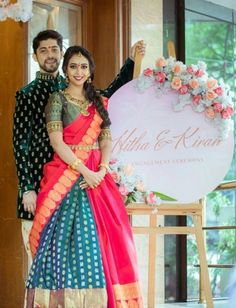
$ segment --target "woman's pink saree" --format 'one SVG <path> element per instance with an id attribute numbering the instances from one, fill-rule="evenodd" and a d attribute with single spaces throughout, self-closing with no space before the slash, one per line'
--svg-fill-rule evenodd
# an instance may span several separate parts
<path id="1" fill-rule="evenodd" d="M 105 276 L 109 308 L 118 307 L 143 307 L 137 271 L 137 261 L 133 238 L 129 222 L 124 203 L 116 186 L 110 174 L 107 174 L 101 184 L 96 189 L 87 189 L 87 193 L 94 216 L 97 230 Z M 55 154 L 53 160 L 44 166 L 44 177 L 41 183 L 41 190 L 38 197 L 36 213 L 32 229 L 30 235 L 30 244 L 33 257 L 37 252 L 40 241 L 40 237 L 45 227 L 50 220 L 53 213 L 59 207 L 61 202 L 73 185 L 79 179 L 80 174 L 71 169 Z M 101 131 L 100 126 L 102 120 L 92 105 L 89 109 L 89 116 L 85 116 L 81 115 L 69 125 L 64 128 L 63 135 L 64 140 L 67 144 L 82 146 L 83 150 L 74 150 L 76 156 L 82 160 L 86 166 L 92 170 L 97 171 L 101 158 L 101 154 L 99 150 L 91 150 L 91 145 L 95 144 Z"/>

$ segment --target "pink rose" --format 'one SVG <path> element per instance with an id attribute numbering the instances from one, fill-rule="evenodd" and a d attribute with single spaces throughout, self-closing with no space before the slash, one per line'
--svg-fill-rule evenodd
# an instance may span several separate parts
<path id="1" fill-rule="evenodd" d="M 224 119 L 229 119 L 231 116 L 232 115 L 234 114 L 234 109 L 230 106 L 226 107 L 221 113 L 221 117 Z"/>
<path id="2" fill-rule="evenodd" d="M 214 91 L 218 96 L 222 96 L 223 94 L 223 89 L 220 87 L 216 87 L 218 88 L 214 89 Z"/>
<path id="3" fill-rule="evenodd" d="M 183 95 L 187 93 L 188 91 L 188 86 L 186 85 L 182 85 L 180 89 L 179 88 L 179 93 Z"/>
<path id="4" fill-rule="evenodd" d="M 115 183 L 119 183 L 120 179 L 120 176 L 118 172 L 114 171 L 110 172 L 110 174 L 115 182 Z"/>
<path id="5" fill-rule="evenodd" d="M 216 113 L 220 113 L 223 109 L 222 104 L 219 102 L 214 102 L 212 106 L 213 106 L 214 110 Z"/>
<path id="6" fill-rule="evenodd" d="M 191 67 L 193 66 L 189 66 L 187 67 L 187 71 L 189 74 L 193 74 L 194 72 L 193 68 Z"/>
<path id="7" fill-rule="evenodd" d="M 228 110 L 226 111 L 230 113 L 230 115 L 232 115 L 234 114 L 234 110 L 233 107 L 229 106 L 227 106 L 226 110 Z"/>
<path id="8" fill-rule="evenodd" d="M 148 77 L 153 75 L 153 70 L 149 68 L 148 68 L 144 70 L 143 73 L 145 76 L 149 76 Z"/>
<path id="9" fill-rule="evenodd" d="M 199 87 L 199 83 L 197 79 L 191 79 L 189 82 L 190 87 L 193 89 L 197 89 Z"/>
<path id="10" fill-rule="evenodd" d="M 182 84 L 182 82 L 180 78 L 178 77 L 174 77 L 171 83 L 171 87 L 176 90 L 179 90 L 181 88 Z"/>
<path id="11" fill-rule="evenodd" d="M 196 77 L 202 77 L 204 75 L 204 71 L 200 69 L 196 71 L 195 74 Z"/>
<path id="12" fill-rule="evenodd" d="M 207 107 L 205 110 L 205 114 L 208 118 L 213 119 L 215 117 L 215 113 L 214 108 L 210 107 Z"/>
<path id="13" fill-rule="evenodd" d="M 217 86 L 217 81 L 215 79 L 211 78 L 207 80 L 206 83 L 206 87 L 209 89 L 215 89 Z"/>
<path id="14" fill-rule="evenodd" d="M 166 74 L 163 72 L 157 72 L 155 79 L 158 81 L 156 82 L 163 83 L 164 83 L 166 78 Z"/>
<path id="15" fill-rule="evenodd" d="M 146 202 L 149 204 L 155 204 L 157 202 L 157 198 L 155 194 L 152 192 L 150 192 L 146 197 Z"/>
<path id="16" fill-rule="evenodd" d="M 217 95 L 214 91 L 210 90 L 206 92 L 206 98 L 209 100 L 214 100 L 217 96 Z"/>
<path id="17" fill-rule="evenodd" d="M 156 62 L 156 67 L 165 67 L 167 64 L 167 62 L 165 58 L 163 57 L 161 57 L 157 59 Z"/>
<path id="18" fill-rule="evenodd" d="M 198 105 L 201 99 L 201 95 L 194 95 L 192 98 L 193 103 L 194 105 Z"/>
<path id="19" fill-rule="evenodd" d="M 116 163 L 117 161 L 117 159 L 111 159 L 109 162 L 110 165 L 112 165 Z"/>
<path id="20" fill-rule="evenodd" d="M 121 184 L 119 188 L 119 192 L 122 194 L 120 195 L 127 196 L 129 192 L 124 184 Z"/>
<path id="21" fill-rule="evenodd" d="M 177 75 L 181 73 L 182 69 L 180 65 L 179 64 L 175 64 L 173 68 L 172 69 L 173 73 Z"/>

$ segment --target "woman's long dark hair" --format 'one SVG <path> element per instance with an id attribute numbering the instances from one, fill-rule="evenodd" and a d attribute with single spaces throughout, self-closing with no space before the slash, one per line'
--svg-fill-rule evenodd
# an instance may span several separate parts
<path id="1" fill-rule="evenodd" d="M 90 101 L 94 104 L 96 109 L 100 115 L 103 120 L 103 122 L 101 126 L 103 128 L 105 127 L 109 127 L 111 123 L 108 112 L 105 108 L 103 103 L 102 98 L 96 91 L 93 84 L 86 81 L 84 84 L 85 98 Z M 84 48 L 80 46 L 71 46 L 66 50 L 62 66 L 62 69 L 65 75 L 68 65 L 69 61 L 73 55 L 81 53 L 88 61 L 89 63 L 90 76 L 92 82 L 94 77 L 95 65 L 94 61 L 89 51 Z"/>

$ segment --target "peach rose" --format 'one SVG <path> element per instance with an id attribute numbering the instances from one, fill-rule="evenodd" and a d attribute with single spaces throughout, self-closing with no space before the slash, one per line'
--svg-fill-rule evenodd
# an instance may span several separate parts
<path id="1" fill-rule="evenodd" d="M 206 92 L 206 97 L 208 100 L 212 100 L 216 98 L 217 96 L 217 95 L 214 91 L 210 90 Z"/>
<path id="2" fill-rule="evenodd" d="M 217 86 L 217 81 L 215 79 L 211 78 L 207 80 L 206 83 L 206 87 L 209 89 L 215 89 Z"/>
<path id="3" fill-rule="evenodd" d="M 213 119 L 215 117 L 215 113 L 214 108 L 210 107 L 207 107 L 205 110 L 205 114 L 208 118 Z"/>
<path id="4" fill-rule="evenodd" d="M 178 77 L 174 77 L 171 83 L 171 87 L 176 90 L 179 90 L 181 88 L 182 84 L 182 82 L 180 78 Z"/>
<path id="5" fill-rule="evenodd" d="M 201 95 L 194 95 L 192 99 L 194 105 L 198 105 L 201 99 Z"/>
<path id="6" fill-rule="evenodd" d="M 190 87 L 193 89 L 197 89 L 199 87 L 199 83 L 197 79 L 191 79 L 189 82 Z"/>
<path id="7" fill-rule="evenodd" d="M 134 167 L 131 165 L 125 165 L 123 168 L 123 169 L 125 176 L 129 176 L 132 175 L 133 171 L 134 171 Z"/>
<path id="8" fill-rule="evenodd" d="M 156 82 L 163 83 L 164 83 L 166 78 L 166 74 L 163 72 L 157 72 L 155 79 L 158 81 Z"/>
<path id="9" fill-rule="evenodd" d="M 163 57 L 161 57 L 157 59 L 155 65 L 156 63 L 156 67 L 165 67 L 167 64 L 167 62 L 165 58 Z"/>
<path id="10" fill-rule="evenodd" d="M 179 75 L 181 73 L 182 69 L 180 65 L 179 64 L 175 64 L 173 68 L 172 69 L 172 70 L 175 75 Z"/>
<path id="11" fill-rule="evenodd" d="M 179 93 L 183 95 L 187 93 L 188 91 L 188 86 L 186 85 L 182 85 L 179 90 Z"/>

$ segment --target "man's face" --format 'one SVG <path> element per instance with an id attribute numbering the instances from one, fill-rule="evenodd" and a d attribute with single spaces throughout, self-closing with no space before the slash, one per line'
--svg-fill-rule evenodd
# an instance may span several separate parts
<path id="1" fill-rule="evenodd" d="M 38 62 L 40 69 L 41 72 L 53 74 L 57 74 L 59 65 L 63 55 L 62 52 L 55 39 L 48 39 L 40 42 L 40 44 L 36 51 L 36 54 L 33 54 L 33 57 L 36 62 Z"/>

